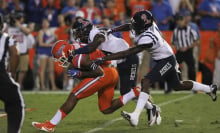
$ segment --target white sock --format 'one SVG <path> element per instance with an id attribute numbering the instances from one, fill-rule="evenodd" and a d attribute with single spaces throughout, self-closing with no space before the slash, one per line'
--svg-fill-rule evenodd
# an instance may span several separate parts
<path id="1" fill-rule="evenodd" d="M 137 103 L 135 111 L 132 113 L 136 113 L 138 117 L 139 117 L 139 116 L 147 102 L 148 102 L 149 96 L 148 94 L 144 92 L 140 92 L 140 93 Z"/>
<path id="2" fill-rule="evenodd" d="M 193 86 L 192 90 L 195 91 L 200 91 L 207 92 L 208 93 L 212 91 L 211 89 L 212 89 L 210 86 L 206 85 L 193 81 L 191 82 L 193 82 Z"/>
<path id="3" fill-rule="evenodd" d="M 120 99 L 123 105 L 125 105 L 127 102 L 136 97 L 134 92 L 131 88 L 130 92 L 127 93 L 121 96 L 120 95 Z"/>
<path id="4" fill-rule="evenodd" d="M 152 103 L 148 101 L 147 102 L 145 106 L 147 109 L 152 109 L 153 107 Z"/>
<path id="5" fill-rule="evenodd" d="M 54 116 L 50 121 L 51 124 L 56 125 L 67 115 L 60 109 L 59 109 Z"/>

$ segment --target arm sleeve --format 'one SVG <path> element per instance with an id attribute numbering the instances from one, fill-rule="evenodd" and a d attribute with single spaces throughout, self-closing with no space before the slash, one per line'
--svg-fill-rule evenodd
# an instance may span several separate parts
<path id="1" fill-rule="evenodd" d="M 192 37 L 193 41 L 194 41 L 198 40 L 198 36 L 195 30 L 191 29 L 190 33 Z"/>
<path id="2" fill-rule="evenodd" d="M 158 38 L 150 33 L 149 34 L 145 34 L 139 37 L 136 42 L 137 45 L 150 44 L 156 44 L 156 43 L 158 40 Z"/>

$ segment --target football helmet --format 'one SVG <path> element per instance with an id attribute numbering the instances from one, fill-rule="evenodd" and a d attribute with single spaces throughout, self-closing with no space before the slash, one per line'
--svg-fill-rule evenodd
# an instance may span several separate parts
<path id="1" fill-rule="evenodd" d="M 90 31 L 92 29 L 93 25 L 89 20 L 79 17 L 77 17 L 74 23 L 72 28 L 73 36 L 75 40 L 79 40 L 80 42 L 88 44 L 88 40 Z"/>
<path id="2" fill-rule="evenodd" d="M 153 17 L 150 11 L 144 10 L 143 11 L 139 11 L 134 14 L 134 15 L 131 19 L 131 28 L 136 32 L 134 33 L 138 35 L 140 34 L 150 27 L 152 26 L 153 22 Z"/>
<path id="3" fill-rule="evenodd" d="M 52 49 L 51 53 L 52 51 L 52 56 L 55 61 L 55 62 L 59 62 L 59 65 L 63 67 L 68 67 L 70 64 L 72 60 L 69 60 L 69 56 L 70 56 L 72 51 L 81 47 L 80 46 L 79 44 L 69 44 L 65 41 L 64 40 L 60 40 L 58 41 L 53 45 Z M 73 57 L 72 58 L 73 60 Z"/>

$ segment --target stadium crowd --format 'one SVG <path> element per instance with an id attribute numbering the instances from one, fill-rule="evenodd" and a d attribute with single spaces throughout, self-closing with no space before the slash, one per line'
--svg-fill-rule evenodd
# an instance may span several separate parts
<path id="1" fill-rule="evenodd" d="M 65 89 L 72 89 L 73 83 L 73 79 L 68 79 L 65 68 L 64 70 L 55 63 L 53 61 L 51 55 L 51 46 L 58 40 L 68 40 L 70 44 L 75 42 L 72 36 L 70 29 L 77 15 L 85 18 L 92 22 L 95 25 L 102 26 L 110 28 L 129 22 L 131 16 L 138 10 L 145 9 L 151 11 L 161 31 L 173 31 L 177 26 L 177 21 L 182 17 L 189 20 L 191 28 L 195 30 L 199 39 L 201 38 L 199 31 L 211 31 L 216 32 L 212 38 L 210 38 L 210 43 L 205 45 L 210 45 L 209 49 L 206 51 L 203 59 L 198 59 L 199 54 L 195 54 L 197 50 L 193 50 L 195 58 L 197 58 L 197 61 L 195 61 L 196 71 L 201 71 L 203 75 L 202 83 L 210 84 L 214 81 L 215 83 L 220 81 L 220 69 L 217 67 L 220 61 L 220 9 L 220 0 L 0 0 L 0 12 L 5 18 L 5 23 L 4 30 L 16 38 L 20 52 L 20 63 L 18 68 L 17 81 L 21 84 L 23 89 L 29 89 L 37 88 L 41 90 L 45 90 L 48 88 L 53 88 L 50 90 Z M 120 38 L 124 37 L 122 33 L 118 32 L 114 33 L 114 35 Z M 199 43 L 198 41 L 197 51 L 199 51 Z M 132 41 L 129 41 L 130 45 L 132 45 Z"/>

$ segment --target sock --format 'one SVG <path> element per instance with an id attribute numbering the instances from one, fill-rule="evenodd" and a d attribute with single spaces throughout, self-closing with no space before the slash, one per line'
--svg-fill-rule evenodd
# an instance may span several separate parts
<path id="1" fill-rule="evenodd" d="M 153 107 L 152 103 L 148 101 L 147 102 L 145 105 L 146 108 L 148 109 L 152 109 Z"/>
<path id="2" fill-rule="evenodd" d="M 139 116 L 147 102 L 148 102 L 149 96 L 148 94 L 144 92 L 140 92 L 140 93 L 137 103 L 135 111 L 132 113 L 136 113 L 138 117 L 139 117 Z"/>
<path id="3" fill-rule="evenodd" d="M 51 124 L 56 125 L 67 115 L 60 109 L 59 109 L 54 116 L 50 121 Z"/>
<path id="4" fill-rule="evenodd" d="M 127 102 L 136 97 L 134 92 L 132 88 L 130 91 L 130 92 L 127 93 L 121 96 L 120 95 L 120 100 L 123 105 L 125 105 Z"/>
<path id="5" fill-rule="evenodd" d="M 193 81 L 192 80 L 193 84 L 192 90 L 195 91 L 200 91 L 207 92 L 208 93 L 212 91 L 211 89 L 212 89 L 210 86 L 206 85 Z"/>

